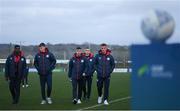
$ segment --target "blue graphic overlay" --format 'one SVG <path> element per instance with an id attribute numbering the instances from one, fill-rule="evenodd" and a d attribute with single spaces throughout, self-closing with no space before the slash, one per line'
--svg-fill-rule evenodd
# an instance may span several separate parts
<path id="1" fill-rule="evenodd" d="M 153 44 L 149 45 L 132 45 L 131 48 L 131 58 L 133 62 L 132 69 L 131 86 L 132 90 L 132 102 L 131 100 L 132 109 L 180 109 L 180 44 L 173 44 L 169 45 L 163 44 Z"/>

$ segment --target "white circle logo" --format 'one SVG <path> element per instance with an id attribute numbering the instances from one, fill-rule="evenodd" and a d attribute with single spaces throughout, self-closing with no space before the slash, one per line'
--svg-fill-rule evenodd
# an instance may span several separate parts
<path id="1" fill-rule="evenodd" d="M 24 58 L 21 58 L 21 61 L 24 61 Z"/>
<path id="2" fill-rule="evenodd" d="M 108 56 L 107 60 L 109 61 L 110 59 Z"/>
<path id="3" fill-rule="evenodd" d="M 47 58 L 49 58 L 49 55 L 46 55 Z"/>

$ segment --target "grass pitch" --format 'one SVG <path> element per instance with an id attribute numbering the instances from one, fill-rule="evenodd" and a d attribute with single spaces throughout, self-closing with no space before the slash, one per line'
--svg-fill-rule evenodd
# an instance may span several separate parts
<path id="1" fill-rule="evenodd" d="M 15 105 L 11 104 L 13 102 L 12 101 L 8 85 L 4 78 L 4 74 L 0 73 L 0 110 L 81 110 L 85 109 L 92 110 L 105 110 L 103 109 L 110 110 L 120 110 L 125 109 L 130 110 L 130 74 L 126 73 L 113 73 L 111 78 L 110 87 L 110 92 L 109 99 L 110 105 L 106 106 L 102 104 L 98 105 L 97 102 L 97 95 L 96 78 L 96 74 L 94 74 L 92 86 L 92 92 L 91 97 L 89 101 L 83 101 L 82 99 L 82 104 L 80 104 L 76 105 L 72 104 L 72 89 L 70 81 L 68 80 L 67 73 L 53 73 L 53 85 L 52 96 L 53 104 L 49 105 L 48 104 L 44 105 L 40 105 L 41 100 L 40 85 L 39 76 L 35 73 L 30 73 L 29 76 L 29 83 L 30 87 L 26 88 L 21 88 L 21 93 L 20 100 L 19 104 Z"/>

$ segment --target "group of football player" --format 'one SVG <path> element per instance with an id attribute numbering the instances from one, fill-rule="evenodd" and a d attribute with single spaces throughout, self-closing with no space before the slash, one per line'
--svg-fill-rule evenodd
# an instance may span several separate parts
<path id="1" fill-rule="evenodd" d="M 97 75 L 97 86 L 98 96 L 97 100 L 98 104 L 104 103 L 105 105 L 109 105 L 108 101 L 109 93 L 110 80 L 111 74 L 115 68 L 115 64 L 113 56 L 111 55 L 111 51 L 108 47 L 107 44 L 104 43 L 100 45 L 100 49 L 96 55 L 94 57 L 94 55 L 89 48 L 85 48 L 84 51 L 81 47 L 77 47 L 73 56 L 69 61 L 68 76 L 69 79 L 72 85 L 72 102 L 75 104 L 81 104 L 82 102 L 82 97 L 83 95 L 83 100 L 90 100 L 91 94 L 91 89 L 93 77 L 94 72 L 96 71 Z M 40 81 L 42 100 L 40 104 L 52 104 L 51 91 L 52 93 L 52 72 L 56 65 L 56 59 L 53 53 L 51 53 L 45 43 L 40 43 L 38 47 L 39 51 L 35 56 L 34 61 L 34 65 L 37 70 L 39 75 Z M 8 57 L 6 61 L 5 70 L 5 77 L 6 79 L 9 83 L 9 88 L 12 96 L 13 104 L 18 104 L 20 96 L 20 88 L 21 82 L 26 74 L 27 72 L 27 67 L 26 60 L 19 44 L 14 46 L 14 51 Z"/>

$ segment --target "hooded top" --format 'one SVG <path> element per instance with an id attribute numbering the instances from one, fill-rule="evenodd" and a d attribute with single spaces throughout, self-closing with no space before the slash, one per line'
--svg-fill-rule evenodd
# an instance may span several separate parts
<path id="1" fill-rule="evenodd" d="M 87 72 L 85 72 L 85 76 L 93 76 L 93 74 L 95 70 L 94 61 L 95 61 L 93 53 L 90 53 L 87 57 L 85 53 L 84 52 L 84 56 L 87 60 L 87 64 L 88 68 L 87 66 Z"/>
<path id="2" fill-rule="evenodd" d="M 83 55 L 82 53 L 81 56 L 77 56 L 77 55 L 75 52 L 72 58 L 71 58 L 69 62 L 69 66 L 68 77 L 72 79 L 81 79 L 83 74 L 83 73 L 87 72 L 87 61 L 85 60 L 87 60 Z"/>
<path id="3" fill-rule="evenodd" d="M 34 59 L 34 65 L 37 70 L 39 75 L 41 76 L 45 76 L 51 74 L 52 74 L 52 70 L 54 69 L 56 64 L 56 60 L 54 56 L 51 52 L 50 53 L 47 47 L 45 50 L 45 52 L 41 52 L 39 51 L 36 55 Z"/>
<path id="4" fill-rule="evenodd" d="M 11 55 L 9 55 L 6 61 L 5 70 L 5 74 L 6 78 L 12 78 L 16 77 L 20 79 L 22 79 L 22 78 L 25 73 L 26 64 L 26 60 L 24 56 L 24 54 L 21 50 L 20 52 L 18 55 L 15 53 L 15 50 Z"/>
<path id="5" fill-rule="evenodd" d="M 106 77 L 110 77 L 110 76 L 113 71 L 115 67 L 115 64 L 113 56 L 111 54 L 111 50 L 107 49 L 106 53 L 104 54 L 103 55 L 102 50 L 99 50 L 97 55 L 95 57 L 95 67 L 97 74 L 98 77 L 104 77 L 102 78 Z"/>

